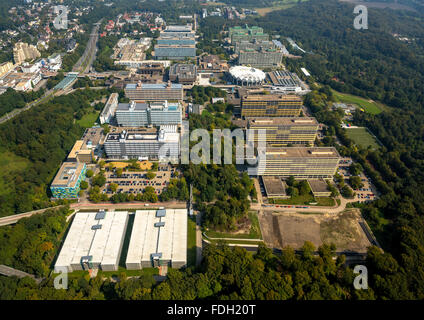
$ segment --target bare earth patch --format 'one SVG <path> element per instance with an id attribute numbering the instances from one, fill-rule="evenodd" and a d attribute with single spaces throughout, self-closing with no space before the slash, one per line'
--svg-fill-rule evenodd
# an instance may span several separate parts
<path id="1" fill-rule="evenodd" d="M 348 251 L 360 253 L 365 253 L 367 249 L 371 244 L 360 224 L 363 220 L 358 209 L 350 209 L 336 215 L 332 214 L 311 214 L 289 213 L 280 213 L 264 214 L 259 217 L 264 240 L 267 246 L 280 249 L 286 246 L 298 249 L 303 245 L 305 241 L 310 241 L 317 247 L 325 243 L 335 243 L 338 252 L 343 251 Z"/>

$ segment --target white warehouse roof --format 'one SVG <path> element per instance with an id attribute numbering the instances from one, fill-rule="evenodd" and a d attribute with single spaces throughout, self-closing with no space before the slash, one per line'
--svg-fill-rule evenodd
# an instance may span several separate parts
<path id="1" fill-rule="evenodd" d="M 82 257 L 91 257 L 92 268 L 97 268 L 101 267 L 103 270 L 112 271 L 117 270 L 128 219 L 128 212 L 106 212 L 104 219 L 96 220 L 97 212 L 78 212 L 75 216 L 58 258 L 55 265 L 55 271 L 59 272 L 58 267 L 65 267 L 70 272 L 83 269 L 81 262 Z"/>
<path id="2" fill-rule="evenodd" d="M 140 269 L 144 267 L 152 267 L 152 254 L 162 254 L 161 261 L 165 264 L 171 264 L 172 267 L 181 267 L 187 264 L 187 209 L 166 209 L 166 215 L 162 217 L 156 217 L 156 210 L 136 210 L 131 237 L 127 255 L 126 265 L 127 269 Z M 154 225 L 159 222 L 163 222 L 160 227 Z"/>

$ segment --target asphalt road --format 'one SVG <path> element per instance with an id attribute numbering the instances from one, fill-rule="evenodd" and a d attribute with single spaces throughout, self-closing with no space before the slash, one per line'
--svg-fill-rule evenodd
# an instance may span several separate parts
<path id="1" fill-rule="evenodd" d="M 74 66 L 72 70 L 74 72 L 87 73 L 90 69 L 95 58 L 97 50 L 97 43 L 99 35 L 98 31 L 102 20 L 101 20 L 95 24 L 91 32 L 89 40 L 87 43 L 85 50 L 83 54 Z"/>

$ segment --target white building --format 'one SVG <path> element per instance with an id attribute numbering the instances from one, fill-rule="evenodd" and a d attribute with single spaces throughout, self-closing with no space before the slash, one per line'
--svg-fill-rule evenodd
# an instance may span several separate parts
<path id="1" fill-rule="evenodd" d="M 185 266 L 187 262 L 187 209 L 161 209 L 157 210 L 136 210 L 131 237 L 126 260 L 126 268 L 130 270 L 162 266 L 169 266 L 175 268 L 179 268 Z"/>
<path id="2" fill-rule="evenodd" d="M 115 113 L 116 109 L 118 105 L 118 97 L 119 97 L 118 93 L 112 93 L 108 100 L 107 101 L 101 113 L 99 118 L 101 124 L 108 123 L 111 121 Z"/>
<path id="3" fill-rule="evenodd" d="M 100 268 L 107 271 L 117 271 L 128 220 L 128 212 L 110 212 L 100 211 L 98 212 L 78 212 L 75 216 L 59 255 L 55 265 L 55 272 L 59 272 L 65 269 L 69 272 L 77 270 L 84 270 Z"/>

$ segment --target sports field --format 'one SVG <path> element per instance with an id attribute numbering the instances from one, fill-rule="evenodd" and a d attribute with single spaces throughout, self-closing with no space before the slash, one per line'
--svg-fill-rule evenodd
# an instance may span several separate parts
<path id="1" fill-rule="evenodd" d="M 351 104 L 355 104 L 362 108 L 367 112 L 373 114 L 378 114 L 382 112 L 382 105 L 370 100 L 356 96 L 348 94 L 341 93 L 334 90 L 332 90 L 335 98 L 336 98 L 337 102 L 347 103 Z"/>
<path id="2" fill-rule="evenodd" d="M 365 127 L 362 127 L 358 128 L 346 128 L 346 132 L 348 137 L 351 139 L 359 146 L 366 149 L 369 145 L 370 146 L 375 149 L 378 149 L 380 146 L 378 142 L 370 133 Z"/>

